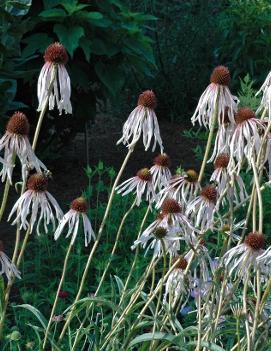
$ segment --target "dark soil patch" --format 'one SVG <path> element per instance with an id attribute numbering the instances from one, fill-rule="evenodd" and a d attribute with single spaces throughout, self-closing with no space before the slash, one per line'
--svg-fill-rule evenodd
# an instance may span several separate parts
<path id="1" fill-rule="evenodd" d="M 50 183 L 49 190 L 65 211 L 71 200 L 80 195 L 87 185 L 87 178 L 84 171 L 87 156 L 85 139 L 84 134 L 79 134 L 69 146 L 61 150 L 61 157 L 55 161 L 47 162 L 46 165 L 53 173 L 53 177 Z M 123 145 L 116 145 L 117 140 L 121 137 L 122 121 L 116 120 L 103 116 L 98 119 L 90 128 L 89 135 L 89 160 L 90 166 L 95 166 L 101 159 L 106 166 L 113 166 L 116 171 L 118 171 L 126 154 L 127 150 Z M 199 166 L 195 161 L 192 149 L 198 144 L 198 140 L 193 140 L 185 138 L 182 134 L 183 130 L 190 127 L 190 125 L 183 125 L 178 122 L 170 122 L 163 119 L 160 123 L 160 129 L 166 153 L 171 157 L 172 163 L 172 171 L 181 164 L 184 169 L 193 168 L 197 169 Z M 124 172 L 122 180 L 135 175 L 138 169 L 151 166 L 153 158 L 157 155 L 157 152 L 152 153 L 151 151 L 145 152 L 141 140 L 135 150 Z M 10 193 L 9 202 L 4 218 L 0 226 L 0 236 L 4 242 L 9 241 L 13 244 L 15 236 L 15 227 L 6 222 L 7 216 L 11 208 L 18 197 L 13 187 Z M 1 184 L 1 195 L 3 192 L 3 184 Z"/>

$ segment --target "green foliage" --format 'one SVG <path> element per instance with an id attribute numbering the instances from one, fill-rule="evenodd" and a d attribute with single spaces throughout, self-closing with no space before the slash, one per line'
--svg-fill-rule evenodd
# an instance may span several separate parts
<path id="1" fill-rule="evenodd" d="M 20 333 L 20 341 L 12 341 L 14 345 L 18 344 L 22 347 L 28 344 L 33 345 L 35 351 L 42 340 L 46 322 L 54 300 L 62 269 L 63 261 L 70 239 L 65 239 L 65 233 L 55 242 L 53 238 L 53 228 L 49 233 L 38 236 L 34 234 L 29 242 L 22 267 L 22 280 L 16 282 L 17 287 L 14 297 L 13 309 L 6 327 L 6 346 L 10 343 L 10 329 Z M 130 248 L 139 229 L 140 222 L 144 215 L 147 208 L 147 204 L 135 209 L 128 217 L 125 223 L 118 248 L 115 254 L 105 282 L 97 298 L 93 298 L 91 294 L 95 292 L 107 262 L 114 243 L 117 230 L 123 216 L 133 202 L 133 197 L 116 195 L 113 204 L 102 240 L 95 255 L 84 292 L 84 297 L 78 304 L 75 313 L 81 318 L 88 310 L 88 306 L 94 302 L 100 313 L 102 305 L 104 310 L 108 311 L 108 316 L 104 315 L 104 322 L 111 316 L 108 309 L 116 310 L 115 305 L 118 301 L 120 292 L 124 285 L 123 281 L 128 275 L 134 256 Z M 101 160 L 95 167 L 87 167 L 85 171 L 90 184 L 82 194 L 90 203 L 89 215 L 96 234 L 104 212 L 115 174 L 115 169 L 105 166 Z M 89 254 L 89 248 L 85 248 L 82 227 L 80 231 L 69 259 L 67 273 L 62 290 L 69 293 L 69 297 L 59 300 L 56 316 L 62 314 L 70 305 L 79 286 L 81 277 Z M 149 257 L 144 257 L 140 252 L 140 259 L 129 285 L 129 290 L 139 280 L 149 261 Z M 87 333 L 89 344 L 93 343 L 93 331 L 98 334 L 98 327 L 91 321 L 89 327 L 82 330 L 82 339 Z M 64 325 L 60 322 L 55 322 L 53 327 L 59 330 Z M 154 215 L 151 215 L 147 223 L 153 220 Z M 105 330 L 108 331 L 108 323 Z"/>
<path id="2" fill-rule="evenodd" d="M 17 2 L 5 1 L 1 2 L 0 13 L 0 81 L 0 115 L 3 116 L 10 110 L 14 110 L 25 106 L 22 102 L 16 101 L 17 81 L 20 78 L 29 73 L 21 67 L 25 61 L 25 60 L 20 57 L 20 41 L 26 29 L 27 21 L 23 19 L 23 16 L 27 15 L 31 4 L 31 0 L 26 0 Z M 2 117 L 0 127 L 4 124 Z"/>
<path id="3" fill-rule="evenodd" d="M 163 118 L 174 120 L 178 119 L 187 121 L 199 97 L 209 82 L 210 72 L 216 64 L 216 49 L 219 44 L 220 37 L 219 28 L 219 20 L 216 14 L 223 10 L 224 1 L 215 1 L 211 0 L 205 1 L 200 0 L 184 1 L 161 0 L 163 1 L 151 0 L 136 2 L 130 0 L 129 3 L 136 10 L 148 12 L 158 18 L 154 25 L 154 30 L 152 36 L 154 43 L 155 56 L 158 68 L 158 72 L 151 78 L 139 83 L 143 89 L 148 87 L 153 89 L 158 95 L 158 105 L 159 115 Z"/>
<path id="4" fill-rule="evenodd" d="M 15 5 L 11 6 L 8 1 L 1 11 L 1 24 L 0 71 L 2 80 L 0 82 L 0 114 L 6 115 L 8 111 L 28 105 L 33 107 L 37 106 L 36 88 L 39 72 L 43 64 L 43 52 L 49 44 L 56 41 L 62 42 L 71 56 L 67 68 L 71 78 L 72 90 L 73 118 L 66 119 L 64 128 L 57 115 L 56 111 L 50 113 L 50 125 L 45 125 L 43 135 L 46 142 L 43 147 L 50 151 L 46 144 L 54 142 L 54 157 L 57 150 L 65 141 L 79 130 L 84 130 L 84 122 L 95 119 L 97 106 L 109 99 L 113 102 L 128 80 L 135 71 L 139 79 L 152 74 L 156 67 L 152 49 L 152 40 L 146 34 L 149 30 L 148 23 L 153 22 L 156 18 L 137 12 L 132 12 L 122 1 L 112 0 L 102 0 L 89 2 L 78 0 L 49 0 L 30 2 L 25 0 L 26 5 L 18 2 L 20 10 L 13 16 Z M 15 97 L 26 105 L 12 103 Z M 36 115 L 29 113 L 30 119 L 36 119 Z"/>
<path id="5" fill-rule="evenodd" d="M 260 103 L 260 97 L 255 95 L 257 91 L 254 89 L 253 84 L 254 86 L 254 82 L 250 77 L 248 73 L 244 78 L 245 79 L 240 79 L 240 89 L 238 93 L 238 97 L 240 101 L 240 107 L 249 107 L 253 110 L 256 111 Z"/>
<path id="6" fill-rule="evenodd" d="M 220 21 L 221 32 L 223 36 L 223 40 L 218 51 L 220 61 L 228 65 L 233 72 L 233 80 L 248 73 L 252 76 L 258 84 L 263 81 L 270 69 L 271 57 L 271 29 L 270 25 L 271 17 L 271 9 L 269 0 L 230 0 L 226 9 L 220 16 Z"/>

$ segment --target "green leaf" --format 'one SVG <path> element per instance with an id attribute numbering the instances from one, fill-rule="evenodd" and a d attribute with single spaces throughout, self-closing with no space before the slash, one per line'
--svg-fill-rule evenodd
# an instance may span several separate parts
<path id="1" fill-rule="evenodd" d="M 91 44 L 90 40 L 85 37 L 82 37 L 79 42 L 79 45 L 82 49 L 83 50 L 87 61 L 89 62 L 91 54 Z"/>
<path id="2" fill-rule="evenodd" d="M 104 18 L 102 17 L 104 17 L 102 13 L 93 11 L 94 12 L 92 12 L 83 11 L 78 14 L 81 18 L 88 20 L 100 20 Z"/>
<path id="3" fill-rule="evenodd" d="M 79 12 L 83 9 L 89 6 L 88 4 L 79 4 L 78 5 L 77 0 L 71 0 L 67 1 L 63 0 L 65 1 L 61 1 L 61 4 L 69 14 L 70 15 L 75 14 L 73 13 Z"/>
<path id="4" fill-rule="evenodd" d="M 165 340 L 171 343 L 174 340 L 175 336 L 176 335 L 161 332 L 157 332 L 155 333 L 146 333 L 136 337 L 130 342 L 129 347 L 131 347 L 139 343 L 141 343 L 154 340 Z"/>
<path id="5" fill-rule="evenodd" d="M 38 320 L 44 329 L 45 329 L 47 324 L 47 320 L 45 318 L 41 313 L 39 310 L 32 306 L 28 304 L 24 304 L 16 306 L 13 308 L 22 308 L 27 310 L 31 312 Z"/>
<path id="6" fill-rule="evenodd" d="M 100 62 L 95 65 L 95 70 L 102 83 L 107 87 L 110 93 L 114 96 L 118 94 L 123 86 L 125 81 L 123 70 L 122 71 L 121 67 L 113 64 L 105 64 Z"/>
<path id="7" fill-rule="evenodd" d="M 30 36 L 24 39 L 22 42 L 27 44 L 27 46 L 23 49 L 22 54 L 23 57 L 27 57 L 32 55 L 37 52 L 42 53 L 46 50 L 45 49 L 54 41 L 45 33 L 38 33 Z"/>
<path id="8" fill-rule="evenodd" d="M 80 38 L 84 35 L 84 29 L 80 26 L 75 26 L 68 28 L 63 25 L 57 23 L 54 27 L 54 31 L 57 35 L 60 41 L 65 47 L 72 57 L 75 50 L 78 46 Z"/>
<path id="9" fill-rule="evenodd" d="M 204 341 L 200 341 L 202 342 L 200 343 L 202 347 L 206 347 L 209 351 L 225 351 L 225 349 L 213 343 Z M 192 342 L 188 342 L 187 345 L 195 346 L 197 345 L 197 341 L 190 341 Z"/>
<path id="10" fill-rule="evenodd" d="M 43 11 L 38 15 L 41 17 L 48 18 L 63 17 L 67 16 L 67 14 L 63 9 L 53 8 L 52 9 L 48 9 Z"/>

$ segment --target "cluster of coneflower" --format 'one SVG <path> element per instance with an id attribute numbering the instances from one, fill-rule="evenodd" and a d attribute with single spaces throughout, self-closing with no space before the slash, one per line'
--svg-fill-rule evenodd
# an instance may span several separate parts
<path id="1" fill-rule="evenodd" d="M 254 350 L 258 329 L 263 321 L 265 306 L 271 286 L 271 248 L 266 247 L 263 225 L 263 207 L 262 194 L 271 176 L 271 82 L 270 73 L 260 90 L 262 101 L 256 113 L 247 107 L 240 107 L 238 98 L 232 95 L 229 88 L 231 78 L 229 70 L 223 66 L 216 67 L 210 76 L 210 83 L 202 95 L 192 119 L 193 124 L 198 123 L 209 131 L 204 157 L 199 172 L 191 169 L 172 176 L 170 159 L 164 150 L 155 109 L 157 104 L 154 92 L 149 90 L 139 95 L 137 107 L 132 111 L 123 127 L 122 136 L 118 142 L 127 146 L 128 151 L 113 185 L 102 221 L 95 237 L 87 212 L 88 208 L 87 202 L 82 196 L 72 201 L 69 211 L 64 215 L 57 202 L 48 190 L 50 173 L 35 153 L 39 133 L 46 110 L 57 108 L 59 112 L 72 113 L 70 80 L 65 66 L 68 56 L 64 47 L 56 42 L 47 48 L 44 56 L 45 62 L 38 80 L 38 95 L 40 116 L 35 133 L 32 146 L 29 141 L 29 123 L 25 114 L 21 112 L 15 112 L 7 123 L 6 131 L 0 142 L 0 149 L 3 153 L 1 174 L 5 187 L 1 209 L 1 219 L 6 206 L 10 187 L 13 182 L 13 171 L 16 159 L 20 160 L 22 172 L 21 194 L 11 210 L 8 219 L 17 227 L 14 251 L 11 259 L 5 254 L 2 240 L 0 246 L 1 274 L 5 275 L 8 281 L 5 293 L 5 301 L 0 324 L 2 334 L 10 291 L 16 277 L 20 279 L 20 263 L 32 232 L 53 234 L 56 240 L 62 233 L 71 238 L 64 261 L 62 274 L 49 320 L 45 330 L 42 349 L 45 349 L 52 323 L 58 319 L 55 313 L 58 300 L 65 277 L 70 252 L 79 232 L 79 226 L 82 221 L 86 247 L 93 242 L 73 306 L 81 298 L 91 262 L 103 233 L 115 193 L 126 195 L 132 193 L 135 198 L 130 210 L 144 202 L 148 205 L 146 216 L 154 210 L 157 215 L 154 221 L 136 236 L 131 250 L 136 250 L 135 259 L 141 249 L 152 258 L 146 272 L 146 280 L 151 271 L 155 277 L 155 267 L 161 258 L 164 263 L 163 273 L 156 286 L 152 286 L 149 298 L 131 327 L 133 331 L 151 302 L 157 301 L 153 331 L 163 331 L 156 321 L 159 315 L 167 320 L 167 310 L 177 314 L 191 304 L 195 306 L 198 320 L 197 350 L 202 349 L 202 341 L 222 342 L 216 335 L 215 330 L 223 325 L 223 316 L 231 311 L 245 316 L 245 335 L 231 350 L 241 349 Z M 125 166 L 141 137 L 146 151 L 152 146 L 153 152 L 158 144 L 160 154 L 155 157 L 153 167 L 140 169 L 135 176 L 119 184 Z M 106 275 L 120 237 L 123 221 L 118 231 L 110 259 L 95 294 L 97 295 Z M 109 346 L 111 333 L 125 320 L 126 309 L 117 320 L 105 341 L 104 347 Z M 64 337 L 72 318 L 71 312 L 66 317 L 59 341 Z M 208 244 L 223 234 L 223 246 L 215 249 Z M 213 171 L 207 183 L 202 184 L 206 177 L 206 165 L 213 162 Z M 255 294 L 255 309 L 248 309 L 248 298 Z M 251 183 L 245 183 L 242 178 L 243 171 L 250 174 Z M 248 210 L 243 220 L 237 213 L 240 208 Z M 139 296 L 140 292 L 131 297 L 130 310 Z M 150 350 L 155 349 L 154 340 Z M 139 284 L 139 291 L 145 287 Z"/>

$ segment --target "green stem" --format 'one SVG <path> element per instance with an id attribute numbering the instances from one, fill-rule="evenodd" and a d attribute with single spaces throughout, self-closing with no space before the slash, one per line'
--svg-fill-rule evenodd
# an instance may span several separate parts
<path id="1" fill-rule="evenodd" d="M 59 297 L 59 293 L 62 287 L 65 277 L 67 270 L 67 266 L 69 257 L 73 246 L 71 241 L 67 250 L 64 262 L 63 267 L 61 278 L 59 283 L 55 298 L 51 312 L 51 313 L 47 327 L 45 333 L 45 335 L 43 343 L 42 350 L 45 350 L 46 344 L 48 337 L 52 321 L 56 308 Z"/>
<path id="2" fill-rule="evenodd" d="M 157 323 L 158 313 L 162 297 L 163 287 L 163 285 L 161 284 L 159 292 L 159 294 L 156 307 L 154 318 L 153 335 L 153 337 L 158 323 L 158 321 Z M 164 277 L 166 273 L 167 266 L 166 251 L 165 244 L 163 239 L 161 239 L 161 243 L 163 251 L 163 267 L 162 280 L 164 280 Z M 151 351 L 156 349 L 157 344 L 153 339 L 151 343 L 150 350 Z"/>
<path id="3" fill-rule="evenodd" d="M 201 295 L 199 292 L 198 301 L 198 331 L 197 346 L 196 351 L 200 351 L 201 347 L 201 333 L 202 325 L 201 306 Z"/>
<path id="4" fill-rule="evenodd" d="M 85 283 L 87 277 L 91 262 L 93 257 L 102 235 L 105 224 L 111 208 L 113 199 L 115 192 L 116 187 L 119 181 L 130 157 L 133 152 L 134 148 L 128 150 L 128 152 L 125 158 L 117 176 L 113 185 L 108 202 L 104 215 L 102 222 L 100 226 L 96 240 L 90 253 L 86 264 L 78 291 L 71 310 L 65 323 L 59 338 L 59 342 L 61 341 L 64 336 L 67 329 L 71 321 L 72 317 L 72 313 L 74 309 L 75 304 L 77 303 L 81 296 Z"/>
<path id="5" fill-rule="evenodd" d="M 201 183 L 201 181 L 202 181 L 205 169 L 208 159 L 214 133 L 216 124 L 218 117 L 218 108 L 219 92 L 218 92 L 216 100 L 215 107 L 214 116 L 213 116 L 210 129 L 206 146 L 205 151 L 204 157 L 202 162 L 200 171 L 199 173 L 198 182 Z"/>
<path id="6" fill-rule="evenodd" d="M 251 161 L 253 169 L 254 177 L 255 184 L 257 193 L 258 200 L 259 214 L 259 224 L 258 228 L 259 233 L 262 233 L 263 229 L 263 208 L 262 197 L 260 188 L 259 179 L 257 172 L 255 163 L 253 159 Z"/>
<path id="7" fill-rule="evenodd" d="M 6 177 L 4 192 L 2 201 L 0 211 L 0 222 L 1 222 L 4 212 L 5 211 L 8 198 L 9 191 L 10 189 L 10 185 L 11 185 L 8 177 Z M 11 167 L 14 168 L 13 167 L 15 163 L 16 155 L 17 154 L 13 153 L 11 163 Z M 12 173 L 13 173 L 13 169 L 12 169 Z M 12 174 L 11 175 L 12 177 Z"/>
<path id="8" fill-rule="evenodd" d="M 119 244 L 119 240 L 122 230 L 123 226 L 128 216 L 131 212 L 136 204 L 136 198 L 128 210 L 124 215 L 121 221 L 116 237 L 114 245 L 112 250 L 106 267 L 101 278 L 98 286 L 95 293 L 95 295 L 96 297 L 102 285 L 109 268 L 112 261 L 114 257 L 115 252 L 117 248 L 118 242 Z"/>
<path id="9" fill-rule="evenodd" d="M 246 333 L 247 337 L 246 338 L 247 343 L 247 347 L 246 351 L 251 351 L 251 342 L 249 324 L 248 317 L 247 300 L 247 293 L 249 277 L 249 273 L 248 271 L 245 281 L 243 289 L 243 308 L 246 320 L 245 319 Z"/>
<path id="10" fill-rule="evenodd" d="M 50 83 L 48 88 L 48 92 L 41 112 L 39 116 L 38 122 L 36 128 L 33 140 L 32 147 L 33 151 L 37 150 L 36 149 L 37 144 L 41 128 L 42 124 L 48 105 L 50 96 L 53 89 L 54 82 L 56 78 L 57 74 L 57 65 L 54 64 L 53 66 L 53 70 Z"/>
<path id="11" fill-rule="evenodd" d="M 6 313 L 10 295 L 11 289 L 14 283 L 15 279 L 14 275 L 13 278 L 9 281 L 5 291 L 4 303 L 3 304 L 2 313 L 0 323 L 0 340 L 2 340 L 3 336 L 3 330 L 5 322 Z M 29 227 L 26 233 L 26 237 L 30 234 L 31 228 L 32 227 Z M 21 261 L 21 260 L 18 259 L 17 264 L 16 264 L 18 269 Z"/>

